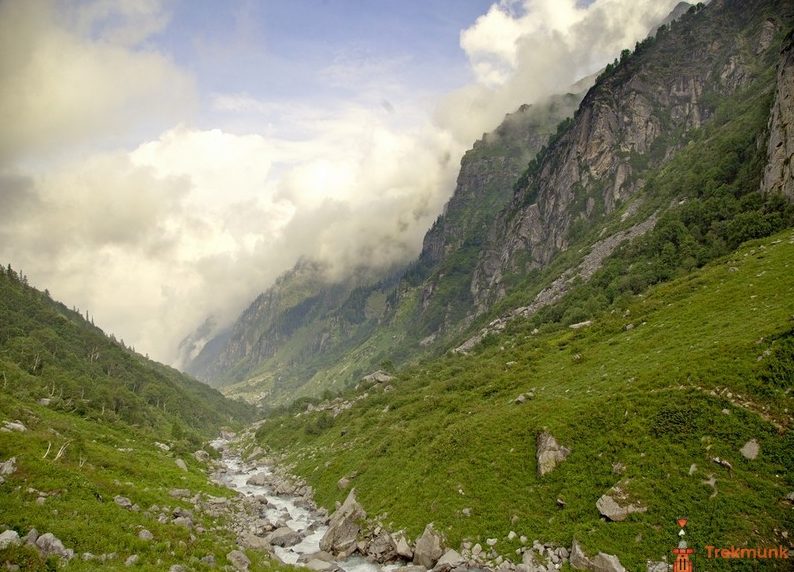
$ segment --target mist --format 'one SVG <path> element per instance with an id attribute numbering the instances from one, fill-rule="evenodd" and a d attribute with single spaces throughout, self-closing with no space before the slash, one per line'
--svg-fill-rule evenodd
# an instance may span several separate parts
<path id="1" fill-rule="evenodd" d="M 414 86 L 392 86 L 373 68 L 360 78 L 362 97 L 321 107 L 300 102 L 285 106 L 248 93 L 202 94 L 194 74 L 152 47 L 151 38 L 168 31 L 169 15 L 164 2 L 85 2 L 63 11 L 55 2 L 0 2 L 0 118 L 5 126 L 0 136 L 0 259 L 27 274 L 36 287 L 49 289 L 54 297 L 89 312 L 99 326 L 158 360 L 178 365 L 178 343 L 211 317 L 216 329 L 229 325 L 252 299 L 303 256 L 325 264 L 331 281 L 361 267 L 383 272 L 418 256 L 424 234 L 452 194 L 461 156 L 484 132 L 494 129 L 507 113 L 552 94 L 568 91 L 575 81 L 599 69 L 642 37 L 671 10 L 676 1 L 598 0 L 582 7 L 573 0 L 500 1 L 460 34 L 460 45 L 470 63 L 471 81 L 452 92 L 419 101 L 400 95 Z M 241 114 L 234 128 L 206 126 L 194 118 L 202 105 L 228 115 Z M 249 118 L 277 116 L 284 122 L 275 126 Z M 338 61 L 328 68 L 339 75 Z"/>

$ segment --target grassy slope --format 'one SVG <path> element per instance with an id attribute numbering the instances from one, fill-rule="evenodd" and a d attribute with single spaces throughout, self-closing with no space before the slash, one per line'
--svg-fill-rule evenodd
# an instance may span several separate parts
<path id="1" fill-rule="evenodd" d="M 521 323 L 468 356 L 449 356 L 403 372 L 394 392 L 375 394 L 337 417 L 329 429 L 312 416 L 273 418 L 257 433 L 261 443 L 280 451 L 317 487 L 319 501 L 329 506 L 344 495 L 334 486 L 339 477 L 358 471 L 355 484 L 370 515 L 385 512 L 394 525 L 418 534 L 427 521 L 434 521 L 455 546 L 463 538 L 499 537 L 499 552 L 510 556 L 518 544 L 504 540 L 508 530 L 568 546 L 575 535 L 589 551 L 600 550 L 618 554 L 628 570 L 640 570 L 646 558 L 661 559 L 677 543 L 675 517 L 689 516 L 689 540 L 694 546 L 780 543 L 779 531 L 792 529 L 791 507 L 780 499 L 792 490 L 792 436 L 775 426 L 790 426 L 794 301 L 794 235 L 790 229 L 769 239 L 755 242 L 695 273 L 621 301 L 597 317 L 590 329 L 558 329 L 534 335 Z M 649 507 L 621 524 L 602 522 L 594 505 L 599 496 L 625 476 L 631 479 L 630 492 Z M 542 479 L 536 476 L 534 438 L 544 426 L 574 451 L 562 466 Z M 738 449 L 751 437 L 760 441 L 762 453 L 756 461 L 744 460 Z M 514 405 L 513 397 L 535 387 L 537 397 L 523 405 Z M 710 460 L 716 456 L 729 460 L 734 468 L 732 475 Z M 717 497 L 703 480 L 712 474 L 717 478 Z M 625 475 L 612 474 L 615 461 L 626 465 Z M 463 507 L 472 508 L 472 517 L 461 517 Z M 709 569 L 728 569 L 720 563 L 710 562 Z M 694 462 L 698 468 L 692 477 L 687 473 Z M 558 509 L 556 498 L 564 499 L 566 506 Z"/>

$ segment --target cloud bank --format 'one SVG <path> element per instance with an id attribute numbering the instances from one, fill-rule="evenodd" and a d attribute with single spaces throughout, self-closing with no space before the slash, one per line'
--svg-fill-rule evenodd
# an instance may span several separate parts
<path id="1" fill-rule="evenodd" d="M 406 105 L 395 92 L 370 59 L 365 74 L 337 58 L 328 65 L 328 77 L 361 84 L 362 99 L 318 104 L 314 101 L 277 102 L 258 92 L 203 95 L 213 111 L 229 117 L 235 128 L 199 128 L 190 120 L 202 99 L 195 78 L 154 47 L 151 39 L 167 30 L 170 15 L 159 1 L 88 1 L 66 9 L 55 3 L 12 0 L 0 4 L 0 219 L 0 261 L 8 261 L 58 298 L 90 312 L 99 325 L 163 362 L 176 361 L 179 342 L 212 315 L 218 327 L 232 322 L 248 302 L 303 256 L 326 262 L 334 278 L 359 268 L 386 269 L 416 257 L 425 233 L 451 193 L 462 153 L 484 132 L 493 129 L 507 112 L 558 91 L 610 61 L 624 47 L 630 47 L 670 10 L 674 2 L 598 0 L 583 8 L 573 0 L 500 1 L 461 34 L 461 46 L 471 62 L 472 83 L 431 103 Z M 393 70 L 393 58 L 382 69 Z"/>

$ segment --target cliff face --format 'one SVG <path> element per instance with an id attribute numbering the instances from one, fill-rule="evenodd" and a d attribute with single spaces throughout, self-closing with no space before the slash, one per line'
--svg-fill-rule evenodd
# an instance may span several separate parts
<path id="1" fill-rule="evenodd" d="M 525 180 L 493 226 L 470 287 L 479 312 L 485 311 L 492 303 L 505 295 L 504 276 L 510 273 L 522 273 L 548 264 L 558 252 L 566 250 L 578 227 L 585 229 L 638 195 L 644 185 L 644 173 L 665 163 L 687 140 L 687 134 L 708 120 L 720 98 L 735 93 L 755 79 L 774 50 L 771 45 L 781 18 L 763 18 L 764 11 L 791 11 L 780 2 L 713 1 L 707 8 L 693 8 L 683 18 L 637 46 L 635 52 L 604 73 L 584 99 L 572 123 L 530 167 Z"/>
<path id="2" fill-rule="evenodd" d="M 793 201 L 794 199 L 794 30 L 787 35 L 780 57 L 777 73 L 777 86 L 769 126 L 770 135 L 767 150 L 767 162 L 761 187 L 761 191 L 766 193 L 775 192 L 781 192 Z"/>

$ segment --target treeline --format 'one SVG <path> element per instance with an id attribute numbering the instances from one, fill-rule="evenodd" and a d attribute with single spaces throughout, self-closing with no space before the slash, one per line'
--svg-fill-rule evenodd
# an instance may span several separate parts
<path id="1" fill-rule="evenodd" d="M 249 420 L 253 414 L 253 408 L 245 404 L 228 400 L 215 390 L 166 366 L 149 360 L 105 334 L 77 311 L 51 299 L 48 292 L 42 292 L 28 285 L 26 277 L 9 266 L 0 268 L 0 386 L 3 391 L 25 400 L 35 400 L 54 408 L 88 418 L 110 422 L 119 422 L 160 432 L 164 429 L 180 432 L 191 431 L 209 435 L 224 424 Z"/>

